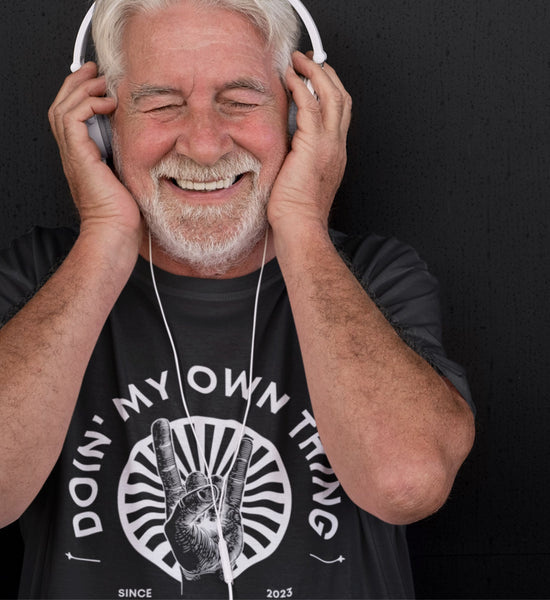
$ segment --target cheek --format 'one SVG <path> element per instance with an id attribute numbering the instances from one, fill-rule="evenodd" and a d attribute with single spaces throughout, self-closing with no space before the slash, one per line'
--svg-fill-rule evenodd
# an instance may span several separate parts
<path id="1" fill-rule="evenodd" d="M 273 179 L 277 175 L 284 160 L 289 150 L 289 144 L 287 124 L 286 120 L 281 120 L 276 127 L 267 127 L 256 131 L 255 140 L 257 147 L 256 151 L 252 151 L 262 163 L 262 169 L 265 179 L 269 178 Z"/>
<path id="2" fill-rule="evenodd" d="M 267 159 L 262 162 L 262 169 L 261 180 L 271 186 L 274 182 L 288 153 L 288 146 L 286 142 L 284 143 L 279 143 L 277 146 L 273 145 Z"/>
<path id="3" fill-rule="evenodd" d="M 166 135 L 162 135 L 150 127 L 145 127 L 136 119 L 124 114 L 119 114 L 114 117 L 113 124 L 114 138 L 117 144 L 121 158 L 125 167 L 125 171 L 129 169 L 134 170 L 144 168 L 150 169 L 169 149 L 169 142 Z"/>
<path id="4" fill-rule="evenodd" d="M 156 164 L 173 146 L 166 138 L 155 134 L 151 129 L 135 130 L 125 137 L 123 144 L 123 150 L 130 161 L 139 166 L 150 168 Z"/>

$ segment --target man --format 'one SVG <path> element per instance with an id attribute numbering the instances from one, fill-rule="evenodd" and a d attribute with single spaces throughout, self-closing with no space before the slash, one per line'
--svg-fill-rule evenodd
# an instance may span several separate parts
<path id="1" fill-rule="evenodd" d="M 50 110 L 50 120 L 81 222 L 78 234 L 39 231 L 15 244 L 2 258 L 2 311 L 12 317 L 0 332 L 1 524 L 20 518 L 26 546 L 21 595 L 36 597 L 257 597 L 278 598 L 405 597 L 413 595 L 403 525 L 432 514 L 444 503 L 473 439 L 473 418 L 462 370 L 446 358 L 440 344 L 435 284 L 414 252 L 391 239 L 350 240 L 328 230 L 329 211 L 344 170 L 351 101 L 331 66 L 318 66 L 304 55 L 284 50 L 298 38 L 296 20 L 286 0 L 274 0 L 264 7 L 251 0 L 99 0 L 93 26 L 101 76 L 91 62 L 67 78 Z M 84 124 L 92 115 L 111 115 L 115 172 L 103 161 Z M 288 135 L 289 96 L 297 105 L 297 128 L 289 144 Z M 315 99 L 297 72 L 310 80 L 319 99 Z"/>

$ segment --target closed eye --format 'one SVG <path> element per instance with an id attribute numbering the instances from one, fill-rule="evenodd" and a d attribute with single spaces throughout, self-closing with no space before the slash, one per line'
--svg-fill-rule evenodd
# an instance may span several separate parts
<path id="1" fill-rule="evenodd" d="M 143 112 L 159 112 L 168 111 L 168 110 L 180 108 L 180 105 L 170 104 L 168 105 L 156 106 L 149 108 Z"/>
<path id="2" fill-rule="evenodd" d="M 181 107 L 183 102 L 181 95 L 177 91 L 172 89 L 146 85 L 142 85 L 135 88 L 131 93 L 131 102 L 133 107 L 137 110 L 143 113 L 156 112 L 162 112 Z"/>
<path id="3" fill-rule="evenodd" d="M 250 109 L 254 108 L 258 105 L 257 104 L 241 102 L 233 101 L 229 102 L 227 102 L 226 105 L 237 109 Z"/>

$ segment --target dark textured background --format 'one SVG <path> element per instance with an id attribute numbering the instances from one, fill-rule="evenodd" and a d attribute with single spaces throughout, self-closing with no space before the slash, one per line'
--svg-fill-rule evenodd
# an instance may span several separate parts
<path id="1" fill-rule="evenodd" d="M 354 118 L 350 135 L 348 171 L 334 209 L 334 225 L 345 231 L 391 233 L 415 247 L 441 282 L 448 354 L 467 367 L 478 412 L 477 444 L 459 476 L 451 499 L 439 514 L 409 529 L 418 596 L 422 598 L 550 598 L 550 524 L 547 492 L 550 371 L 548 355 L 550 270 L 549 266 L 550 116 L 550 5 L 547 0 L 307 0 L 307 4 L 318 23 L 330 60 L 354 97 Z M 1 164 L 0 241 L 4 245 L 34 224 L 53 225 L 73 222 L 74 216 L 45 112 L 69 69 L 75 33 L 87 6 L 80 0 L 18 0 L 0 7 L 1 101 L 3 118 Z M 15 525 L 0 532 L 0 546 L 6 555 L 0 569 L 0 594 L 5 598 L 14 595 L 20 546 Z"/>

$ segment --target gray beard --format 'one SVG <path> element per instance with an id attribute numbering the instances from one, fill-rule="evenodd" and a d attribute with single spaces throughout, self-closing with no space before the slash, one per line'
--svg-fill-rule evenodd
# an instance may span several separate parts
<path id="1" fill-rule="evenodd" d="M 189 265 L 194 269 L 208 275 L 222 275 L 242 262 L 252 251 L 264 236 L 268 226 L 266 209 L 270 192 L 259 185 L 258 181 L 261 164 L 247 153 L 222 159 L 214 168 L 204 168 L 184 157 L 168 157 L 150 171 L 155 190 L 149 195 L 134 195 L 153 239 L 171 258 Z M 244 173 L 252 177 L 252 188 L 248 194 L 237 196 L 232 202 L 215 206 L 186 205 L 163 194 L 159 184 L 161 179 L 171 179 L 199 181 L 220 180 Z M 116 160 L 119 174 L 123 182 L 124 167 Z"/>

